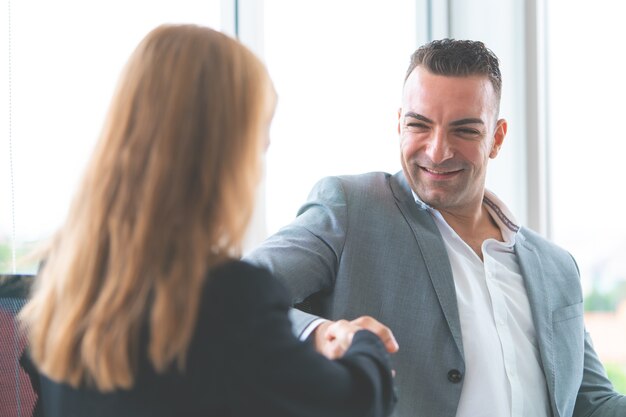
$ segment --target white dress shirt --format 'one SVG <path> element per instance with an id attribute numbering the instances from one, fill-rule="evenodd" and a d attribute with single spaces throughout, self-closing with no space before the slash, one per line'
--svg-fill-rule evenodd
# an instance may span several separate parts
<path id="1" fill-rule="evenodd" d="M 501 231 L 504 242 L 489 238 L 482 243 L 483 261 L 458 235 L 446 222 L 440 212 L 425 204 L 414 194 L 417 203 L 430 212 L 443 238 L 451 265 L 455 286 L 461 326 L 463 346 L 466 369 L 457 417 L 546 417 L 550 415 L 550 409 L 546 381 L 543 374 L 529 302 L 514 250 L 516 235 L 519 229 L 508 209 L 496 196 L 487 191 L 483 203 Z"/>

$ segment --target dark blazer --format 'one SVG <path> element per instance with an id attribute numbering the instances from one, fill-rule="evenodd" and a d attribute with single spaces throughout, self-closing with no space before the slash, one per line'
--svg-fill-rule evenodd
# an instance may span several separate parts
<path id="1" fill-rule="evenodd" d="M 399 400 L 395 413 L 396 417 L 455 417 L 461 393 L 466 364 L 453 276 L 443 239 L 430 214 L 416 203 L 403 173 L 394 174 L 380 173 L 325 178 L 315 186 L 293 222 L 268 239 L 246 259 L 266 267 L 288 287 L 296 304 L 306 299 L 314 314 L 331 319 L 353 319 L 361 315 L 370 315 L 390 327 L 401 348 L 393 357 Z M 584 329 L 582 294 L 577 267 L 571 255 L 523 226 L 516 237 L 515 250 L 529 299 L 553 417 L 626 417 L 626 398 L 614 391 Z M 297 332 L 301 332 L 315 317 L 294 309 L 292 317 Z"/>
<path id="2" fill-rule="evenodd" d="M 41 399 L 45 417 L 201 416 L 304 416 L 360 416 L 381 416 L 390 414 L 395 401 L 389 359 L 382 343 L 375 335 L 366 331 L 356 332 L 352 346 L 342 359 L 331 361 L 316 353 L 311 345 L 298 341 L 293 335 L 288 313 L 290 298 L 287 292 L 267 271 L 242 262 L 229 262 L 210 273 L 203 291 L 196 330 L 189 350 L 186 370 L 181 373 L 174 369 L 162 374 L 155 373 L 147 359 L 146 350 L 147 334 L 143 338 L 138 377 L 133 389 L 104 394 L 88 388 L 74 389 L 41 376 Z"/>

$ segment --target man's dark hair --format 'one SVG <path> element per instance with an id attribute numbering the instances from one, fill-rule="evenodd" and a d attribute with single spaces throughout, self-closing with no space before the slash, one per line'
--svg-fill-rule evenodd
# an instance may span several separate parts
<path id="1" fill-rule="evenodd" d="M 422 66 L 434 74 L 446 76 L 461 76 L 483 75 L 488 77 L 491 82 L 498 101 L 501 95 L 501 88 L 502 82 L 498 59 L 495 54 L 480 41 L 443 39 L 432 41 L 420 47 L 412 54 L 410 64 L 405 77 L 405 82 L 414 69 L 418 66 Z"/>

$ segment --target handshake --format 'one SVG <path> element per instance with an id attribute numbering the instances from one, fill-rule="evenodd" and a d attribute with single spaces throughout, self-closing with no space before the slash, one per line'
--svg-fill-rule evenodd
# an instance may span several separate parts
<path id="1" fill-rule="evenodd" d="M 375 334 L 380 338 L 388 352 L 392 354 L 398 351 L 399 346 L 391 330 L 386 326 L 369 316 L 363 316 L 351 321 L 344 320 L 332 321 L 326 321 L 318 325 L 310 337 L 314 339 L 315 348 L 320 353 L 330 359 L 335 359 L 341 357 L 351 345 L 354 334 L 360 330 L 367 330 Z"/>

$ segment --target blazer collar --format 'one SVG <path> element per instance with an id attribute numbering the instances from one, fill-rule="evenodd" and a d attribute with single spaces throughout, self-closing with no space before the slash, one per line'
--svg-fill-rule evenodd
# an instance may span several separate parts
<path id="1" fill-rule="evenodd" d="M 541 260 L 536 247 L 526 239 L 524 226 L 519 231 L 515 246 L 515 250 L 526 290 L 532 314 L 543 370 L 548 388 L 552 411 L 555 416 L 559 415 L 555 402 L 555 386 L 556 382 L 555 373 L 552 318 L 552 307 L 546 286 L 544 273 L 545 269 L 541 264 Z"/>
<path id="2" fill-rule="evenodd" d="M 446 320 L 461 356 L 464 357 L 461 328 L 453 276 L 444 242 L 436 225 L 429 212 L 417 204 L 414 199 L 402 170 L 390 178 L 390 186 L 398 207 L 407 222 L 411 228 L 425 263 L 429 276 L 442 309 Z"/>

